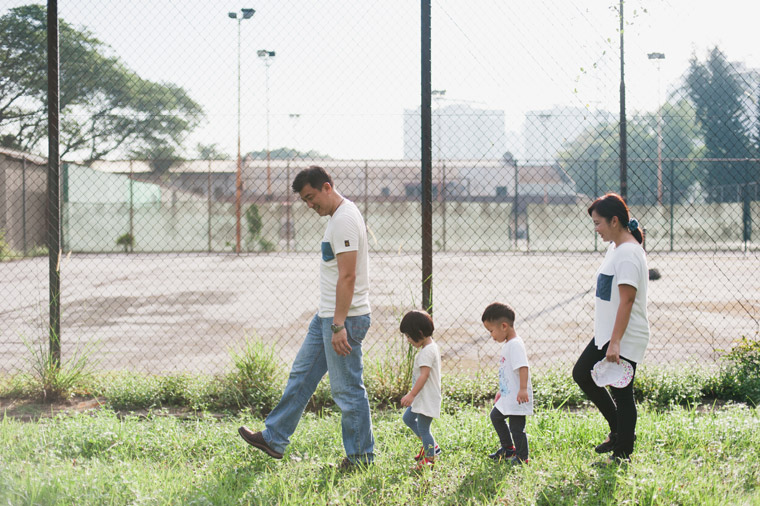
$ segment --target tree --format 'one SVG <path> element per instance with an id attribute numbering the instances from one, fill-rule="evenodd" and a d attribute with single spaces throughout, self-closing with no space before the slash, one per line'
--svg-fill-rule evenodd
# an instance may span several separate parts
<path id="1" fill-rule="evenodd" d="M 696 109 L 696 114 L 705 145 L 705 157 L 710 158 L 744 159 L 752 157 L 751 132 L 751 122 L 743 98 L 747 89 L 742 78 L 720 50 L 716 46 L 710 52 L 704 63 L 699 62 L 696 57 L 692 57 L 686 80 L 688 91 Z M 739 200 L 747 184 L 758 179 L 757 169 L 748 161 L 709 162 L 705 166 L 704 183 L 711 201 L 722 202 Z"/>
<path id="2" fill-rule="evenodd" d="M 179 150 L 185 137 L 203 118 L 202 108 L 181 88 L 172 84 L 152 82 L 141 78 L 113 54 L 110 48 L 85 29 L 78 29 L 60 19 L 59 23 L 60 57 L 61 158 L 76 156 L 91 161 L 116 152 L 119 156 L 134 157 L 140 153 L 163 151 L 174 153 Z M 46 95 L 47 91 L 46 12 L 42 5 L 29 5 L 11 9 L 0 20 L 0 143 L 32 152 L 41 152 L 47 135 Z"/>
<path id="3" fill-rule="evenodd" d="M 559 163 L 575 182 L 577 191 L 588 196 L 597 196 L 608 191 L 618 191 L 620 185 L 619 172 L 619 126 L 617 121 L 609 121 L 590 128 L 566 146 L 559 156 Z M 663 183 L 668 195 L 672 190 L 675 202 L 682 200 L 687 188 L 697 180 L 698 176 L 693 162 L 673 161 L 693 157 L 696 151 L 696 140 L 700 137 L 695 122 L 694 107 L 684 99 L 662 105 L 660 112 L 663 124 L 662 135 Z M 657 128 L 658 114 L 654 112 L 631 118 L 628 122 L 628 186 L 628 200 L 630 204 L 653 204 L 657 202 L 657 154 L 658 132 Z"/>

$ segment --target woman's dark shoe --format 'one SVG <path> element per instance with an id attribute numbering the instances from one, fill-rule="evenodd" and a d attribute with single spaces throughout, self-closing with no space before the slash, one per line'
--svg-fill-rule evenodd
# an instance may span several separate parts
<path id="1" fill-rule="evenodd" d="M 607 453 L 613 451 L 617 438 L 617 434 L 612 432 L 608 434 L 607 439 L 602 443 L 596 446 L 595 449 L 596 453 Z"/>

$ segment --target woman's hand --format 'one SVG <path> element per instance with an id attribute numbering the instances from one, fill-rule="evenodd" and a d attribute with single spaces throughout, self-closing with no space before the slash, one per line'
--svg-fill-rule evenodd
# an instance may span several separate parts
<path id="1" fill-rule="evenodd" d="M 499 390 L 496 395 L 494 400 L 494 404 L 496 404 L 499 400 L 501 397 L 501 393 Z"/>
<path id="2" fill-rule="evenodd" d="M 402 397 L 402 398 L 400 402 L 402 406 L 406 407 L 411 406 L 416 396 L 412 394 L 411 395 L 411 392 Z"/>
<path id="3" fill-rule="evenodd" d="M 608 346 L 606 356 L 606 360 L 610 362 L 620 363 L 620 346 L 619 342 L 610 342 Z"/>

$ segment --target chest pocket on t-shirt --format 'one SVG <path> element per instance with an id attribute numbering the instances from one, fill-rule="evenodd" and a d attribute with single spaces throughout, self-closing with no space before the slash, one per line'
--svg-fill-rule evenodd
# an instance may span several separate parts
<path id="1" fill-rule="evenodd" d="M 326 241 L 321 243 L 322 261 L 330 261 L 336 259 L 330 243 Z"/>
<path id="2" fill-rule="evenodd" d="M 608 275 L 600 273 L 598 276 L 596 288 L 596 296 L 602 300 L 607 301 L 611 301 L 611 295 L 613 279 L 613 275 Z"/>

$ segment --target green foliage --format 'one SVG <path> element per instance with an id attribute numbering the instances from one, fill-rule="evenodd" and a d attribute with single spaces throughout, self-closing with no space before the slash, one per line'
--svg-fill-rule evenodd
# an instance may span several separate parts
<path id="1" fill-rule="evenodd" d="M 388 346 L 380 358 L 365 363 L 364 380 L 371 402 L 379 407 L 397 405 L 401 398 L 408 393 L 412 386 L 412 378 L 415 352 L 415 348 L 404 340 L 396 338 L 400 345 Z"/>
<path id="2" fill-rule="evenodd" d="M 134 236 L 129 233 L 125 233 L 117 238 L 116 243 L 118 246 L 122 246 L 124 249 L 124 253 L 128 252 L 132 250 L 134 246 Z"/>
<path id="3" fill-rule="evenodd" d="M 617 119 L 611 119 L 591 127 L 567 145 L 558 155 L 560 165 L 574 181 L 578 192 L 588 195 L 598 195 L 619 187 L 619 144 L 608 140 L 619 137 L 619 127 Z M 657 185 L 657 166 L 651 160 L 657 160 L 658 139 L 658 113 L 650 113 L 629 118 L 627 126 L 629 173 L 636 175 L 629 180 L 629 204 L 653 204 L 658 196 L 650 190 Z M 694 107 L 687 99 L 664 104 L 659 112 L 662 119 L 662 157 L 683 159 L 695 156 L 700 135 L 696 124 Z M 673 183 L 677 196 L 685 195 L 685 190 L 698 180 L 699 174 L 693 162 L 680 161 L 673 168 Z"/>
<path id="4" fill-rule="evenodd" d="M 260 238 L 259 241 L 260 250 L 267 253 L 272 252 L 276 250 L 276 248 L 275 244 L 268 240 L 264 238 Z"/>
<path id="5" fill-rule="evenodd" d="M 580 405 L 586 400 L 585 396 L 572 378 L 571 367 L 569 365 L 565 367 L 561 366 L 538 372 L 531 378 L 534 394 L 534 406 L 539 406 L 549 408 L 555 408 Z"/>
<path id="6" fill-rule="evenodd" d="M 228 398 L 223 399 L 219 402 L 224 405 L 233 405 L 238 408 L 246 408 L 257 414 L 265 414 L 272 410 L 281 397 L 284 377 L 283 370 L 277 358 L 273 347 L 264 345 L 262 341 L 246 339 L 245 345 L 242 352 L 231 352 L 234 369 L 225 379 L 226 386 L 223 390 Z"/>
<path id="7" fill-rule="evenodd" d="M 696 116 L 700 125 L 705 147 L 705 156 L 709 158 L 749 158 L 753 157 L 751 112 L 745 109 L 747 92 L 751 94 L 755 90 L 748 90 L 744 80 L 733 64 L 728 61 L 726 55 L 716 46 L 709 53 L 704 63 L 699 62 L 695 55 L 692 59 L 686 81 L 689 95 L 696 107 Z M 708 190 L 711 200 L 720 202 L 735 201 L 737 197 L 737 192 L 724 192 L 718 187 L 728 184 L 746 184 L 760 179 L 760 172 L 754 164 L 749 162 L 714 162 L 706 165 L 704 185 Z"/>
<path id="8" fill-rule="evenodd" d="M 47 338 L 34 342 L 22 337 L 23 342 L 29 354 L 27 358 L 28 364 L 31 370 L 31 376 L 33 383 L 34 396 L 46 401 L 53 401 L 68 398 L 76 388 L 85 383 L 89 383 L 94 375 L 93 371 L 97 364 L 92 362 L 89 356 L 92 350 L 89 346 L 81 349 L 75 349 L 70 358 L 59 362 L 50 352 Z"/>
<path id="9" fill-rule="evenodd" d="M 679 505 L 760 504 L 760 437 L 755 410 L 735 406 L 703 412 L 679 408 L 656 412 L 644 406 L 639 411 L 636 451 L 629 467 L 597 470 L 589 464 L 602 459 L 592 450 L 606 435 L 604 419 L 594 410 L 568 411 L 540 409 L 527 420 L 532 463 L 517 469 L 495 464 L 485 456 L 496 448 L 498 440 L 485 410 L 469 407 L 435 420 L 431 429 L 444 452 L 432 472 L 421 475 L 408 472 L 420 443 L 402 423 L 400 409 L 372 413 L 377 456 L 372 468 L 344 474 L 333 467 L 343 457 L 340 414 L 328 412 L 318 416 L 306 412 L 282 461 L 274 461 L 241 441 L 236 430 L 241 424 L 260 430 L 264 421 L 250 415 L 220 418 L 201 416 L 192 421 L 177 417 L 117 415 L 109 410 L 23 422 L 6 417 L 0 424 L 0 504 L 91 505 L 161 504 L 214 505 L 252 504 L 261 505 L 350 505 L 371 503 L 384 506 L 433 504 L 460 505 L 607 505 L 620 504 Z"/>
<path id="10" fill-rule="evenodd" d="M 157 83 L 141 78 L 114 54 L 113 50 L 85 29 L 79 29 L 59 18 L 60 61 L 61 157 L 76 156 L 81 159 L 97 159 L 115 151 L 127 155 L 161 146 L 172 149 L 179 148 L 183 139 L 198 125 L 203 116 L 202 108 L 183 89 L 169 83 Z M 0 72 L 0 130 L 5 145 L 12 145 L 24 151 L 41 151 L 47 135 L 47 124 L 39 119 L 46 114 L 47 77 L 46 10 L 44 5 L 25 5 L 9 9 L 0 19 Z"/>
<path id="11" fill-rule="evenodd" d="M 217 385 L 220 381 L 216 378 L 202 375 L 198 376 L 186 374 L 161 376 L 155 375 L 146 376 L 127 373 L 117 373 L 101 377 L 93 389 L 95 395 L 104 397 L 108 405 L 114 410 L 131 411 L 145 409 L 158 409 L 172 406 L 185 407 L 196 411 L 206 409 L 212 406 L 213 400 L 217 398 Z"/>
<path id="12" fill-rule="evenodd" d="M 248 232 L 252 239 L 254 240 L 258 239 L 262 229 L 263 223 L 260 214 L 258 206 L 255 204 L 251 204 L 245 213 L 245 216 L 247 224 Z"/>
<path id="13" fill-rule="evenodd" d="M 0 229 L 0 261 L 4 260 L 10 256 L 12 252 L 5 238 L 5 230 Z"/>
<path id="14" fill-rule="evenodd" d="M 760 341 L 743 338 L 723 357 L 724 365 L 721 369 L 717 389 L 716 396 L 750 403 L 755 406 L 760 405 Z"/>
<path id="15" fill-rule="evenodd" d="M 645 401 L 660 409 L 674 405 L 693 405 L 701 402 L 709 386 L 712 375 L 709 370 L 696 367 L 687 368 L 669 367 L 655 367 L 637 367 L 634 389 L 634 394 L 638 402 Z"/>
<path id="16" fill-rule="evenodd" d="M 441 379 L 442 397 L 442 411 L 449 413 L 454 413 L 462 409 L 466 406 L 480 406 L 484 405 L 488 406 L 493 400 L 498 389 L 498 380 L 491 374 L 486 374 L 479 372 L 475 376 L 471 376 L 464 374 L 444 374 Z"/>

